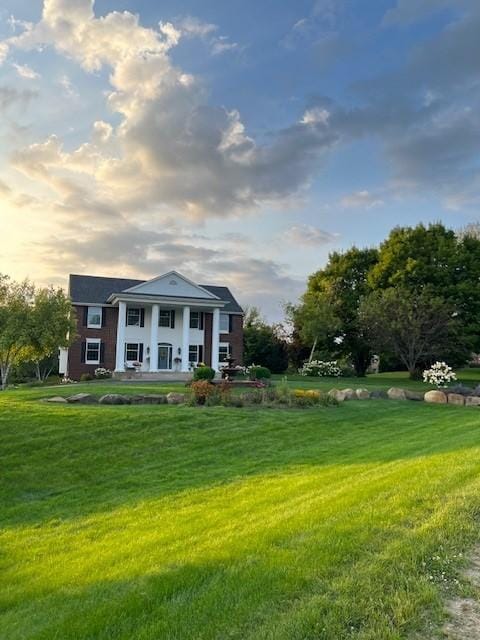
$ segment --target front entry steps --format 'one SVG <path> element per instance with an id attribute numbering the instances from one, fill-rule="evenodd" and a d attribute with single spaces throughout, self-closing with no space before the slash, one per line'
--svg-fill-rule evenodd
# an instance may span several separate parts
<path id="1" fill-rule="evenodd" d="M 159 372 L 137 371 L 127 371 L 123 372 L 113 372 L 113 379 L 121 381 L 137 381 L 141 382 L 154 381 L 161 381 L 168 382 L 181 381 L 186 382 L 192 380 L 192 372 L 187 372 L 165 371 Z"/>

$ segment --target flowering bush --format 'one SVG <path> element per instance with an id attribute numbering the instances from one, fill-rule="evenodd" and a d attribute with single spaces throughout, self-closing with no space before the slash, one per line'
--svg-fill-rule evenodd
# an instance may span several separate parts
<path id="1" fill-rule="evenodd" d="M 268 368 L 260 365 L 251 364 L 251 365 L 245 368 L 245 373 L 251 381 L 257 380 L 261 380 L 266 379 L 271 377 L 271 373 Z"/>
<path id="2" fill-rule="evenodd" d="M 305 362 L 299 372 L 303 376 L 337 377 L 341 376 L 342 373 L 336 361 L 329 361 L 313 360 L 310 362 Z"/>
<path id="3" fill-rule="evenodd" d="M 95 369 L 94 374 L 94 375 L 96 379 L 104 379 L 111 378 L 112 376 L 112 372 L 108 369 L 101 367 Z"/>
<path id="4" fill-rule="evenodd" d="M 442 387 L 446 387 L 449 383 L 457 380 L 457 378 L 451 367 L 444 362 L 437 361 L 428 369 L 423 372 L 423 381 L 430 384 L 434 385 L 438 388 Z"/>

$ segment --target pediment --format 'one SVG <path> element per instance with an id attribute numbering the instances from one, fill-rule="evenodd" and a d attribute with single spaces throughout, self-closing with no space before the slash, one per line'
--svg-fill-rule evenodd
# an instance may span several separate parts
<path id="1" fill-rule="evenodd" d="M 218 300 L 219 298 L 210 292 L 175 271 L 172 271 L 156 277 L 150 280 L 125 290 L 124 292 L 140 294 L 157 295 L 161 296 L 195 298 Z"/>

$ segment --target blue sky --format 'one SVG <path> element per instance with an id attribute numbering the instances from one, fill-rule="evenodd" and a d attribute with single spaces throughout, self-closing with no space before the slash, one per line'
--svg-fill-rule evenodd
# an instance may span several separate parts
<path id="1" fill-rule="evenodd" d="M 63 285 L 69 272 L 148 277 L 173 268 L 202 283 L 228 283 L 243 304 L 258 304 L 271 320 L 281 317 L 281 302 L 297 299 L 309 274 L 324 265 L 330 251 L 379 243 L 395 225 L 441 220 L 455 229 L 478 219 L 480 196 L 479 143 L 480 4 L 475 0 L 396 0 L 236 1 L 59 0 L 4 0 L 0 5 L 0 218 L 4 239 L 0 255 L 0 272 Z"/>

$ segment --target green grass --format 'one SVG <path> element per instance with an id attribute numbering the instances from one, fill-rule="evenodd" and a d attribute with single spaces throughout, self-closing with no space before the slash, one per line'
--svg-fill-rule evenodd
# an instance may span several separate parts
<path id="1" fill-rule="evenodd" d="M 460 558 L 477 539 L 480 508 L 480 413 L 477 409 L 383 401 L 345 403 L 341 407 L 298 410 L 175 406 L 101 406 L 47 405 L 37 399 L 60 392 L 58 388 L 8 391 L 0 394 L 0 637 L 9 640 L 155 640 L 159 639 L 392 640 L 424 633 L 425 624 L 441 624 L 443 596 L 454 590 Z M 122 392 L 158 392 L 182 385 L 122 385 Z M 119 388 L 113 382 L 75 386 L 74 391 L 94 389 L 99 393 Z"/>

